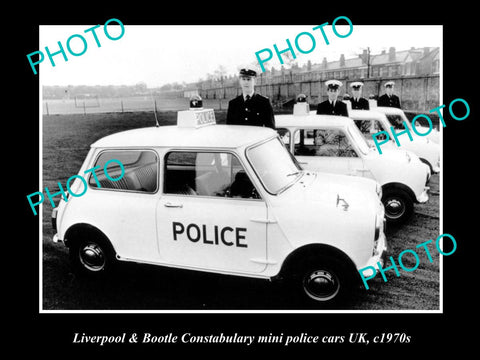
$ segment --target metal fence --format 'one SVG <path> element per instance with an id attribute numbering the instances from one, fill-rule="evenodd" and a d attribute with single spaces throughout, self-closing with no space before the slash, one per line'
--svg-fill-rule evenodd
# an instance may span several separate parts
<path id="1" fill-rule="evenodd" d="M 189 98 L 168 98 L 141 96 L 136 97 L 114 98 L 105 98 L 59 99 L 46 99 L 42 101 L 43 109 L 42 111 L 43 115 L 74 114 L 85 114 L 115 112 L 156 111 L 175 111 L 184 110 L 189 108 Z M 216 110 L 227 110 L 229 99 L 204 99 L 204 107 L 212 108 Z"/>

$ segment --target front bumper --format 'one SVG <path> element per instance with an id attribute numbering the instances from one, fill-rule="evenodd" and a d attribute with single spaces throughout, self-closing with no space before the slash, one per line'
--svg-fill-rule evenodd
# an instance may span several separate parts
<path id="1" fill-rule="evenodd" d="M 63 241 L 59 239 L 58 234 L 54 234 L 53 238 L 52 239 L 53 242 L 56 243 L 61 242 Z"/>
<path id="2" fill-rule="evenodd" d="M 379 263 L 381 268 L 383 267 L 388 251 L 388 243 L 385 235 L 382 229 L 378 242 L 375 253 L 368 261 L 363 267 L 365 270 L 361 270 L 365 277 L 372 276 L 374 271 L 369 268 L 365 269 L 365 268 L 369 267 L 373 267 L 376 272 L 379 268 Z"/>
<path id="3" fill-rule="evenodd" d="M 430 188 L 426 186 L 422 192 L 421 194 L 416 197 L 418 203 L 424 203 L 428 201 L 429 197 L 428 192 Z"/>

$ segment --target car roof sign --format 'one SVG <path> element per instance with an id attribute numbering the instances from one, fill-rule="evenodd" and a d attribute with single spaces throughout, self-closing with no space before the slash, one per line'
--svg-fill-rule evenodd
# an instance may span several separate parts
<path id="1" fill-rule="evenodd" d="M 215 115 L 213 109 L 205 109 L 194 109 L 190 110 L 178 111 L 177 116 L 177 127 L 197 128 L 205 126 L 210 125 L 216 124 Z"/>

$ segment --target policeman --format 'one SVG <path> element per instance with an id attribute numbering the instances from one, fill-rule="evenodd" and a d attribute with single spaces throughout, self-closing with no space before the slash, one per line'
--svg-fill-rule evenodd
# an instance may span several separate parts
<path id="1" fill-rule="evenodd" d="M 243 67 L 239 73 L 239 82 L 243 93 L 229 102 L 227 114 L 226 124 L 233 125 L 245 125 L 269 127 L 273 129 L 275 128 L 275 123 L 273 109 L 268 98 L 254 92 L 255 81 L 257 72 L 250 67 Z"/>
<path id="2" fill-rule="evenodd" d="M 400 103 L 399 97 L 393 94 L 394 88 L 394 81 L 390 81 L 385 83 L 385 94 L 379 97 L 377 104 L 378 106 L 387 107 L 392 107 L 401 108 Z"/>
<path id="3" fill-rule="evenodd" d="M 327 87 L 328 100 L 325 101 L 319 104 L 317 108 L 317 114 L 336 115 L 344 116 L 348 116 L 347 105 L 342 101 L 338 100 L 339 89 L 342 85 L 341 81 L 335 80 L 329 80 L 324 83 Z"/>
<path id="4" fill-rule="evenodd" d="M 369 110 L 369 104 L 368 100 L 362 97 L 362 89 L 363 83 L 361 82 L 354 82 L 350 84 L 350 86 L 352 90 L 352 96 L 350 99 L 352 107 L 352 109 Z"/>

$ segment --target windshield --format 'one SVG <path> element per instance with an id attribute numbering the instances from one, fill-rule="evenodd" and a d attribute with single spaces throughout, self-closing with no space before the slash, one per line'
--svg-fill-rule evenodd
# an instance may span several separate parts
<path id="1" fill-rule="evenodd" d="M 347 128 L 353 140 L 357 145 L 360 151 L 365 154 L 368 154 L 369 150 L 369 146 L 366 141 L 359 129 L 354 125 L 351 125 Z"/>
<path id="2" fill-rule="evenodd" d="M 252 147 L 247 150 L 247 157 L 268 192 L 273 194 L 277 194 L 291 186 L 301 175 L 301 169 L 297 163 L 293 161 L 292 157 L 279 138 L 277 137 L 266 142 Z"/>

